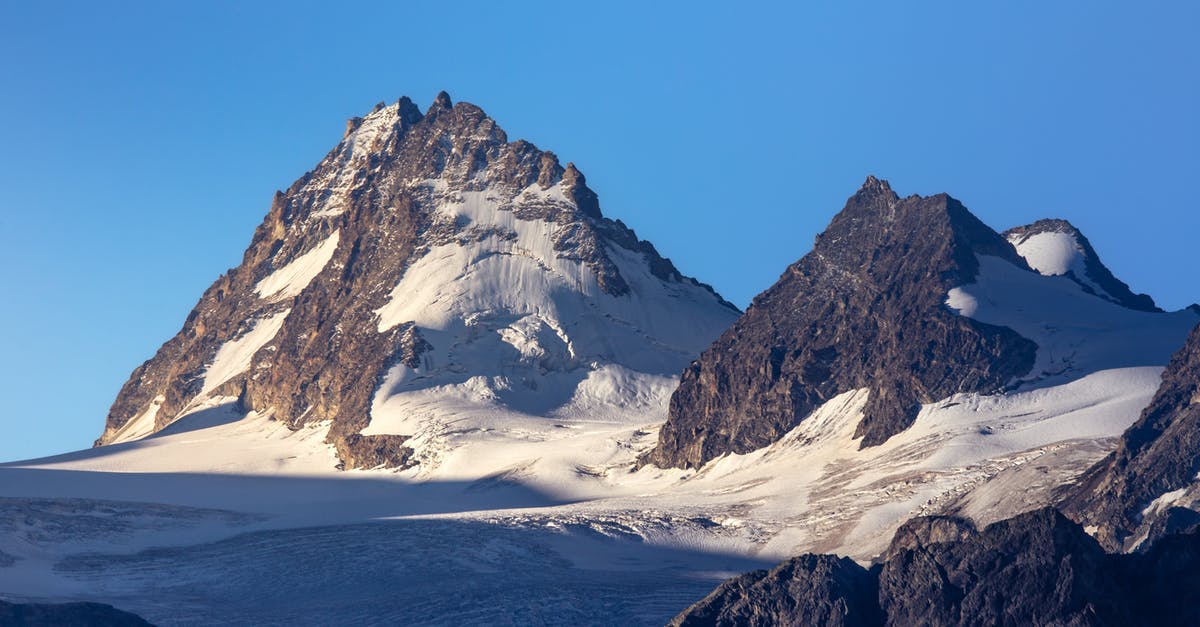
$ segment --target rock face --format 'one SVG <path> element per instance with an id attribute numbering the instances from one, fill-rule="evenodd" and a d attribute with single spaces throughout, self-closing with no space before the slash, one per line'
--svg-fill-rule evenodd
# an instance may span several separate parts
<path id="1" fill-rule="evenodd" d="M 95 627 L 146 627 L 151 624 L 134 614 L 119 610 L 109 605 L 83 602 L 58 604 L 17 604 L 0 601 L 0 624 L 13 627 L 64 627 L 73 625 Z"/>
<path id="2" fill-rule="evenodd" d="M 1135 294 L 1104 265 L 1086 237 L 1068 221 L 1057 219 L 1044 219 L 1028 225 L 1004 231 L 1004 237 L 1012 243 L 1033 269 L 1046 276 L 1065 276 L 1080 285 L 1085 291 L 1132 309 L 1147 311 L 1161 311 L 1150 296 L 1143 294 Z"/>
<path id="3" fill-rule="evenodd" d="M 642 461 L 664 467 L 696 467 L 724 453 L 744 453 L 776 441 L 819 405 L 842 392 L 869 387 L 871 396 L 856 434 L 864 447 L 880 444 L 912 423 L 921 405 L 961 392 L 991 392 L 1031 370 L 1037 346 L 1008 328 L 989 325 L 952 313 L 945 305 L 948 289 L 973 281 L 978 269 L 977 255 L 996 256 L 1028 271 L 1028 266 L 1005 239 L 974 217 L 960 202 L 946 195 L 899 198 L 885 182 L 871 177 L 817 239 L 812 251 L 787 269 L 777 283 L 755 299 L 746 313 L 684 372 L 657 445 Z"/>
<path id="4" fill-rule="evenodd" d="M 475 377 L 474 390 L 500 399 L 511 389 L 546 389 L 546 377 L 555 374 L 569 386 L 607 364 L 664 375 L 679 370 L 736 317 L 737 311 L 706 286 L 686 277 L 622 223 L 605 218 L 582 173 L 526 141 L 509 142 L 503 130 L 476 105 L 452 102 L 443 92 L 424 114 L 407 97 L 349 121 L 342 142 L 314 169 L 276 197 L 240 263 L 208 288 L 180 331 L 131 375 L 112 406 L 99 444 L 127 441 L 153 433 L 201 407 L 236 401 L 243 412 L 267 413 L 290 427 L 329 422 L 329 437 L 348 467 L 382 464 L 403 467 L 411 462 L 403 432 L 390 437 L 356 437 L 371 421 L 372 404 L 385 378 L 393 388 L 402 379 L 425 378 L 425 386 L 461 384 Z M 482 366 L 478 357 L 486 352 L 496 357 Z"/>
<path id="5" fill-rule="evenodd" d="M 756 571 L 728 580 L 707 597 L 693 605 L 669 624 L 674 627 L 741 626 L 795 626 L 820 625 L 854 627 L 882 624 L 882 616 L 877 602 L 878 587 L 877 577 L 851 560 L 828 555 L 803 555 L 783 563 L 769 571 Z"/>
<path id="6" fill-rule="evenodd" d="M 1122 437 L 1117 449 L 1088 472 L 1078 485 L 1067 492 L 1062 503 L 1065 511 L 1093 531 L 1098 539 L 1110 550 L 1129 550 L 1145 546 L 1165 534 L 1200 523 L 1200 410 L 1200 329 L 1199 325 L 1190 335 L 1186 344 L 1172 359 L 1162 377 L 1162 383 L 1152 402 Z"/>
<path id="7" fill-rule="evenodd" d="M 869 569 L 829 556 L 805 556 L 788 561 L 768 574 L 753 573 L 730 580 L 676 618 L 672 625 L 762 624 L 965 625 L 1105 625 L 1131 624 L 1190 625 L 1200 619 L 1200 607 L 1195 601 L 1200 585 L 1200 533 L 1173 535 L 1144 555 L 1107 554 L 1082 528 L 1051 508 L 1026 513 L 976 532 L 965 520 L 916 518 L 900 529 L 883 562 Z M 862 593 L 877 588 L 877 597 Z"/>
<path id="8" fill-rule="evenodd" d="M 935 538 L 893 551 L 880 572 L 880 600 L 890 624 L 972 625 L 1129 624 L 1131 600 L 1122 598 L 1117 565 L 1083 530 L 1053 509 L 1043 509 L 994 524 L 961 541 L 941 542 Z"/>

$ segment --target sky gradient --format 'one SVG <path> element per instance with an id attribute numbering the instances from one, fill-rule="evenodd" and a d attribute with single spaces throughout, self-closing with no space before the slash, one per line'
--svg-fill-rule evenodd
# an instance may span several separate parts
<path id="1" fill-rule="evenodd" d="M 997 230 L 1055 216 L 1078 225 L 1117 276 L 1172 310 L 1200 300 L 1195 247 L 1200 228 L 1194 185 L 1200 165 L 1200 6 L 1194 3 L 1038 2 L 796 3 L 680 4 L 608 3 L 594 9 L 565 3 L 428 3 L 354 10 L 311 3 L 120 3 L 117 9 L 85 3 L 0 1 L 0 281 L 5 293 L 0 312 L 1 461 L 84 448 L 101 433 L 108 406 L 131 371 L 176 332 L 206 286 L 239 260 L 273 196 L 317 163 L 340 140 L 346 119 L 407 94 L 424 108 L 439 90 L 483 107 L 514 139 L 524 138 L 580 166 L 608 216 L 622 219 L 680 267 L 743 307 L 801 255 L 869 173 L 888 179 L 900 194 L 949 192 Z"/>

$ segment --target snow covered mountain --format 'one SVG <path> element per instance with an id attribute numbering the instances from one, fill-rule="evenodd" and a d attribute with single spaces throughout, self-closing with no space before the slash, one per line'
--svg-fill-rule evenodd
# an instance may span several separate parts
<path id="1" fill-rule="evenodd" d="M 545 431 L 555 419 L 623 420 L 628 412 L 642 413 L 669 393 L 676 373 L 735 318 L 738 312 L 706 286 L 684 276 L 622 223 L 603 218 L 596 197 L 577 168 L 523 141 L 509 142 L 504 132 L 474 104 L 452 103 L 443 92 L 424 115 L 406 98 L 349 121 L 343 140 L 318 166 L 276 197 L 242 261 L 208 289 L 180 332 L 132 375 L 114 403 L 99 444 L 130 442 L 163 430 L 185 416 L 227 405 L 297 428 L 323 424 L 344 467 L 433 465 L 439 426 L 448 420 L 445 407 L 453 405 L 508 421 L 508 434 L 523 420 L 531 431 Z M 488 417 L 458 432 L 492 430 Z M 404 442 L 422 433 L 419 455 Z"/>
<path id="2" fill-rule="evenodd" d="M 282 624 L 339 622 L 590 623 L 661 624 L 728 576 L 810 551 L 833 553 L 864 562 L 887 555 L 895 532 L 916 515 L 957 516 L 983 526 L 1055 502 L 1064 487 L 1118 449 L 1118 439 L 1153 400 L 1165 365 L 1200 319 L 1198 311 L 1162 312 L 1111 276 L 1078 229 L 1054 220 L 997 234 L 950 196 L 901 198 L 872 176 L 807 254 L 742 315 L 706 286 L 685 276 L 622 223 L 605 218 L 579 170 L 524 141 L 512 141 L 477 107 L 441 96 L 423 114 L 406 98 L 350 121 L 342 141 L 316 168 L 277 196 L 239 265 L 210 286 L 179 332 L 131 376 L 114 403 L 97 448 L 0 466 L 0 596 L 13 601 L 96 600 L 134 611 L 158 624 Z"/>

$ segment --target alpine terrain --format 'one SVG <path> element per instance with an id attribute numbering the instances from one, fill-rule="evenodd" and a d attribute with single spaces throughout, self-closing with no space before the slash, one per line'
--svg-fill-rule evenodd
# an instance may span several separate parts
<path id="1" fill-rule="evenodd" d="M 177 333 L 127 379 L 93 449 L 0 465 L 0 611 L 96 613 L 157 624 L 664 624 L 954 624 L 1043 622 L 1110 625 L 1177 602 L 1195 583 L 1196 536 L 1183 533 L 1200 519 L 1199 308 L 1167 313 L 1114 277 L 1082 232 L 1064 220 L 1045 220 L 998 233 L 949 195 L 900 197 L 884 180 L 869 176 L 817 241 L 743 312 L 679 269 L 621 221 L 607 218 L 581 170 L 524 140 L 513 141 L 480 108 L 442 94 L 423 112 L 406 97 L 350 120 L 339 143 L 316 167 L 274 197 L 240 264 L 213 282 Z"/>

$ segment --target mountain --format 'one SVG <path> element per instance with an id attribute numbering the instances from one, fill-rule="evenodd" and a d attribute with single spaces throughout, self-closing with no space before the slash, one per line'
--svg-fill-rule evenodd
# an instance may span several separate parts
<path id="1" fill-rule="evenodd" d="M 1008 448 L 1015 458 L 1031 455 L 1038 462 L 1020 461 L 963 486 L 960 496 L 928 501 L 922 511 L 937 514 L 912 518 L 898 527 L 888 549 L 872 557 L 868 567 L 834 555 L 806 554 L 729 580 L 673 620 L 672 625 L 737 625 L 1196 624 L 1200 615 L 1194 596 L 1200 585 L 1200 404 L 1200 332 L 1195 307 L 1167 315 L 1148 296 L 1134 294 L 1102 264 L 1084 235 L 1064 220 L 1044 220 L 1003 233 L 1014 255 L 976 253 L 977 269 L 964 283 L 960 275 L 942 285 L 944 311 L 1010 329 L 1037 347 L 1031 368 L 989 394 L 958 394 L 922 406 L 913 425 L 871 448 L 892 449 L 920 476 L 930 447 L 934 458 L 969 459 L 962 450 L 1003 446 L 999 440 L 1042 433 L 1040 446 Z M 801 353 L 806 342 L 830 333 L 844 339 L 847 329 L 875 328 L 895 318 L 878 313 L 897 310 L 878 297 L 856 310 L 860 320 L 830 330 L 830 317 L 806 316 L 805 307 L 820 307 L 837 284 L 816 291 L 815 306 L 793 291 L 789 303 L 809 325 L 799 332 L 780 323 L 789 308 L 772 306 L 771 298 L 798 280 L 786 273 L 684 376 L 658 447 L 642 460 L 673 462 L 660 451 L 702 451 L 705 435 L 739 433 L 737 417 L 691 426 L 686 408 L 697 406 L 688 381 L 721 381 L 730 364 L 761 357 L 755 346 L 778 346 Z M 883 284 L 855 277 L 851 291 L 887 295 L 903 303 L 918 303 L 910 276 L 885 274 Z M 836 227 L 847 212 L 857 219 L 860 191 L 792 273 L 811 278 L 825 262 L 821 242 L 832 232 L 840 244 L 858 247 Z M 790 441 L 815 442 L 800 434 L 827 431 L 826 402 L 763 450 L 771 451 Z M 862 498 L 862 486 L 879 487 L 879 468 L 843 472 L 840 489 Z M 869 412 L 866 396 L 879 391 L 852 380 L 833 388 L 834 393 L 858 384 L 856 405 Z M 892 357 L 877 341 L 860 351 L 864 363 Z M 1142 400 L 1121 403 L 1087 380 L 1104 388 L 1125 387 Z M 725 440 L 705 468 L 742 454 Z M 932 341 L 926 358 L 936 363 L 957 357 Z M 819 447 L 793 447 L 816 464 L 829 464 Z M 813 380 L 795 376 L 787 383 L 793 396 L 806 393 Z M 964 438 L 954 432 L 972 423 L 980 428 L 975 437 Z M 875 231 L 887 228 L 889 214 L 866 224 Z M 692 449 L 677 444 L 680 430 L 691 438 Z M 859 254 L 861 273 L 870 276 L 868 257 Z M 1064 411 L 1054 405 L 1068 398 L 1079 404 Z M 911 338 L 912 321 L 893 330 Z M 756 398 L 734 386 L 723 393 Z M 837 509 L 826 507 L 812 515 L 830 516 Z M 857 463 L 872 466 L 878 462 L 863 456 Z M 688 428 L 668 431 L 672 420 Z M 1086 433 L 1108 436 L 1085 442 Z M 1134 422 L 1130 409 L 1143 407 Z M 1068 517 L 1047 505 L 1061 505 Z M 940 316 L 927 306 L 922 315 Z"/>
<path id="2" fill-rule="evenodd" d="M 954 286 L 972 282 L 979 269 L 975 254 L 993 254 L 1023 268 L 1025 263 L 1008 244 L 949 196 L 899 198 L 885 182 L 871 177 L 817 239 L 811 252 L 787 269 L 777 283 L 755 298 L 747 312 L 685 371 L 671 402 L 670 417 L 660 432 L 658 447 L 643 461 L 661 466 L 698 467 L 721 454 L 748 452 L 774 442 L 822 403 L 843 392 L 866 387 L 872 392 L 856 432 L 864 446 L 876 446 L 911 425 L 921 405 L 961 392 L 994 391 L 1032 368 L 1036 346 L 1013 331 L 955 315 L 944 306 L 946 294 Z"/>
<path id="3" fill-rule="evenodd" d="M 132 374 L 113 403 L 99 445 L 134 441 L 162 431 L 185 416 L 231 410 L 266 417 L 293 430 L 320 426 L 344 467 L 407 467 L 420 463 L 410 438 L 429 424 L 411 420 L 432 398 L 523 418 L 601 414 L 655 403 L 654 397 L 669 393 L 670 379 L 737 316 L 738 311 L 705 285 L 687 277 L 621 222 L 605 218 L 581 171 L 523 140 L 509 142 L 503 130 L 477 106 L 451 101 L 444 91 L 424 114 L 407 97 L 349 121 L 342 141 L 313 169 L 276 197 L 239 264 L 207 289 L 179 332 Z"/>
<path id="4" fill-rule="evenodd" d="M 780 440 L 816 408 L 840 394 L 859 389 L 871 391 L 855 433 L 861 448 L 878 446 L 911 426 L 923 407 L 962 393 L 992 394 L 1068 382 L 1090 373 L 1123 367 L 1161 365 L 1179 345 L 1183 331 L 1197 320 L 1192 313 L 1160 315 L 1150 300 L 1133 295 L 1100 262 L 1084 236 L 1064 221 L 1044 221 L 1000 235 L 973 216 L 960 202 L 946 195 L 899 198 L 886 183 L 870 177 L 817 239 L 811 252 L 787 269 L 777 283 L 754 299 L 746 313 L 684 372 L 656 447 L 640 461 L 662 467 L 697 468 L 722 455 L 746 453 Z"/>
<path id="5" fill-rule="evenodd" d="M 1135 294 L 1104 265 L 1086 237 L 1068 221 L 1057 219 L 1044 219 L 1029 225 L 1014 228 L 1004 232 L 1004 236 L 1035 271 L 1047 276 L 1065 276 L 1078 284 L 1085 291 L 1132 309 L 1147 311 L 1162 311 L 1154 303 L 1151 297 L 1145 294 Z"/>
<path id="6" fill-rule="evenodd" d="M 992 537 L 987 526 L 1060 502 L 1066 487 L 1112 452 L 1156 395 L 1165 366 L 1200 319 L 1200 311 L 1164 312 L 1133 306 L 1084 261 L 1063 273 L 1044 263 L 1048 246 L 1026 246 L 989 228 L 948 195 L 900 198 L 884 181 L 869 178 L 808 253 L 742 315 L 706 286 L 688 278 L 620 222 L 607 219 L 579 170 L 524 141 L 512 142 L 480 109 L 442 95 L 423 113 L 406 98 L 350 122 L 340 144 L 313 170 L 277 196 L 239 265 L 212 285 L 176 336 L 130 378 L 114 404 L 100 447 L 0 466 L 0 597 L 19 603 L 104 602 L 162 624 L 270 624 L 370 622 L 583 623 L 661 624 L 729 576 L 788 560 L 790 565 L 725 586 L 707 616 L 770 617 L 803 606 L 805 619 L 867 623 L 900 613 L 876 603 L 891 544 L 966 542 L 902 571 L 952 612 L 968 572 L 993 573 L 985 555 L 1021 556 L 1040 568 L 1092 560 L 1096 545 L 1046 515 Z M 975 535 L 1030 542 L 1039 552 L 1011 553 Z M 1084 254 L 1081 233 L 1054 254 Z M 783 590 L 775 604 L 737 601 Z M 1060 615 L 1075 617 L 1078 606 L 1066 598 Z M 935 587 L 938 567 L 956 579 Z"/>
<path id="7" fill-rule="evenodd" d="M 792 625 L 1117 625 L 1130 624 L 1191 625 L 1200 619 L 1200 607 L 1195 604 L 1195 592 L 1200 584 L 1200 533 L 1178 535 L 1144 555 L 1108 555 L 1083 529 L 1052 508 L 1030 512 L 977 530 L 968 520 L 942 517 L 916 518 L 901 528 L 884 558 L 870 569 L 832 556 L 801 555 L 769 571 L 759 571 L 730 580 L 670 622 L 675 626 Z"/>
<path id="8" fill-rule="evenodd" d="M 1184 347 L 1175 354 L 1162 377 L 1162 382 L 1154 398 L 1138 419 L 1123 435 L 1117 448 L 1088 472 L 1078 485 L 1069 487 L 1064 502 L 1065 509 L 1111 550 L 1142 550 L 1165 535 L 1200 524 L 1200 329 L 1199 325 L 1190 335 Z"/>

